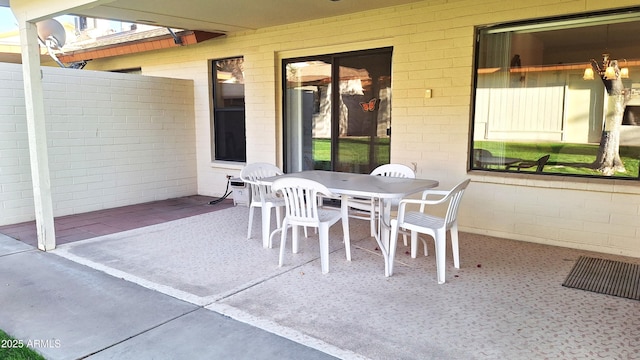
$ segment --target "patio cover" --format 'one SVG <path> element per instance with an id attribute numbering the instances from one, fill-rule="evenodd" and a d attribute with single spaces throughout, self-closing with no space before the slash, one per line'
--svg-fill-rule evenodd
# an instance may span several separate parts
<path id="1" fill-rule="evenodd" d="M 96 18 L 115 19 L 127 22 L 142 23 L 165 27 L 221 33 L 251 30 L 267 27 L 322 18 L 415 2 L 418 0 L 375 0 L 323 1 L 307 2 L 303 4 L 295 0 L 271 0 L 257 2 L 253 0 L 238 0 L 232 3 L 226 1 L 190 0 L 179 2 L 175 1 L 141 0 L 134 2 L 127 0 L 10 0 L 0 0 L 0 6 L 10 6 L 18 22 L 20 36 L 30 157 L 34 196 L 35 214 L 38 237 L 38 248 L 45 251 L 54 249 L 56 245 L 47 146 L 43 94 L 40 69 L 39 46 L 37 35 L 36 22 L 66 14 L 73 14 Z"/>

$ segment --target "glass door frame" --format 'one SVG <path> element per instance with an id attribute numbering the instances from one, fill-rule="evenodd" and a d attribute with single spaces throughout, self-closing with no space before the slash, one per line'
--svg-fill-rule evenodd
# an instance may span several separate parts
<path id="1" fill-rule="evenodd" d="M 285 58 L 281 60 L 282 86 L 282 124 L 283 140 L 282 144 L 283 150 L 283 166 L 285 172 L 289 172 L 292 166 L 289 163 L 290 154 L 288 153 L 291 147 L 288 130 L 289 125 L 287 121 L 289 114 L 287 101 L 288 97 L 287 75 L 287 65 L 294 63 L 317 61 L 325 62 L 331 66 L 331 82 L 330 86 L 331 90 L 331 120 L 330 118 L 331 126 L 331 149 L 330 170 L 335 170 L 337 155 L 338 157 L 338 142 L 340 134 L 340 128 L 339 124 L 340 114 L 340 107 L 334 105 L 339 103 L 340 91 L 340 81 L 334 80 L 339 78 L 340 67 L 335 65 L 341 63 L 335 59 L 346 58 L 352 56 L 366 56 L 367 54 L 376 55 L 388 53 L 391 59 L 393 51 L 393 47 L 382 47 L 371 49 L 330 54 Z M 372 159 L 371 155 L 380 150 L 377 146 L 372 146 L 374 143 L 373 139 L 369 141 L 369 161 L 371 164 Z M 390 124 L 387 133 L 390 142 Z M 389 124 L 392 121 L 389 115 Z M 391 103 L 389 99 L 389 109 Z M 390 77 L 392 72 L 390 68 Z"/>

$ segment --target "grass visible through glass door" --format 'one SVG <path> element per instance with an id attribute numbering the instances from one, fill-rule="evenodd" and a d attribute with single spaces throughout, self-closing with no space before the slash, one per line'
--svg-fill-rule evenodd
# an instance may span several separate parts
<path id="1" fill-rule="evenodd" d="M 366 137 L 351 137 L 339 140 L 340 149 L 341 163 L 351 164 L 355 168 L 360 168 L 369 170 L 369 154 L 370 138 Z M 327 138 L 315 138 L 313 141 L 313 156 L 315 165 L 315 169 L 329 170 L 331 161 L 331 140 Z M 389 163 L 389 150 L 390 142 L 389 138 L 375 138 L 376 146 L 377 164 L 384 164 Z"/>

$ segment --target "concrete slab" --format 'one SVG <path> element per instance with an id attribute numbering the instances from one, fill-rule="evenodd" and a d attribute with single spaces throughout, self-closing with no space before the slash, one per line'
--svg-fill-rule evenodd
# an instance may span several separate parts
<path id="1" fill-rule="evenodd" d="M 278 249 L 262 249 L 259 239 L 246 240 L 246 210 L 228 209 L 224 217 L 206 215 L 87 242 L 48 253 L 31 250 L 0 256 L 0 327 L 24 340 L 39 340 L 38 349 L 51 359 L 89 357 L 102 359 L 193 358 L 291 358 L 336 357 L 343 359 L 426 359 L 634 358 L 640 352 L 639 301 L 566 288 L 560 286 L 580 254 L 636 263 L 640 260 L 466 233 L 460 233 L 461 269 L 454 269 L 451 254 L 447 256 L 447 284 L 437 285 L 434 255 L 412 259 L 407 247 L 400 245 L 393 277 L 384 278 L 382 257 L 365 221 L 351 221 L 352 261 L 346 261 L 340 242 L 341 229 L 333 230 L 334 250 L 330 255 L 331 271 L 321 274 L 315 235 L 306 238 L 300 254 L 287 254 L 284 268 L 276 268 Z M 56 255 L 91 263 L 103 272 L 93 271 L 77 262 L 71 263 Z M 149 287 L 146 291 L 120 279 L 125 276 Z M 199 303 L 178 301 L 175 294 L 189 295 Z M 320 354 L 295 344 L 302 344 L 330 355 Z M 212 301 L 200 308 L 202 300 Z"/>
<path id="2" fill-rule="evenodd" d="M 31 246 L 3 234 L 0 234 L 0 256 L 26 251 L 32 250 L 35 248 Z"/>
<path id="3" fill-rule="evenodd" d="M 87 358 L 92 360 L 105 359 L 204 359 L 269 360 L 274 359 L 285 360 L 289 359 L 322 360 L 337 359 L 329 355 L 251 326 L 234 320 L 214 312 L 201 308 L 125 342 L 118 344 L 95 355 Z"/>
<path id="4" fill-rule="evenodd" d="M 156 359 L 160 358 L 181 359 L 212 359 L 222 358 L 245 359 L 336 359 L 329 355 L 268 332 L 161 293 L 109 275 L 63 258 L 28 247 L 27 251 L 3 238 L 0 242 L 5 255 L 0 257 L 0 327 L 49 359 L 89 358 L 94 359 Z M 10 253 L 13 249 L 24 250 Z"/>
<path id="5" fill-rule="evenodd" d="M 52 252 L 74 261 L 162 292 L 197 305 L 207 305 L 286 272 L 292 268 L 313 261 L 318 267 L 319 251 L 317 235 L 312 234 L 309 239 L 301 239 L 299 253 L 295 255 L 288 251 L 284 267 L 278 267 L 278 245 L 274 245 L 274 249 L 263 249 L 260 237 L 261 230 L 256 227 L 254 238 L 246 240 L 248 212 L 243 206 L 141 228 L 60 246 Z M 343 248 L 341 226 L 333 226 L 330 231 L 333 237 L 330 243 L 330 251 L 340 251 L 330 261 L 346 261 Z M 260 227 L 260 218 L 256 216 L 255 225 Z"/>
<path id="6" fill-rule="evenodd" d="M 80 358 L 101 350 L 194 310 L 196 306 L 108 275 L 51 254 L 35 250 L 0 257 L 0 325 L 5 331 L 29 344 L 48 359 L 61 359 Z"/>

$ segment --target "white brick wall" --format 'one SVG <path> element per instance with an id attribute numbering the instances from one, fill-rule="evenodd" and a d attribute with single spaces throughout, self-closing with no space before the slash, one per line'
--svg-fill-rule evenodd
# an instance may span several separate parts
<path id="1" fill-rule="evenodd" d="M 54 215 L 59 216 L 169 198 L 196 194 L 196 169 L 193 81 L 114 73 L 43 67 L 43 80 L 48 148 Z M 21 65 L 0 63 L 0 226 L 34 219 L 34 210 L 30 171 L 22 72 Z"/>
<path id="2" fill-rule="evenodd" d="M 426 0 L 408 5 L 228 35 L 196 45 L 90 62 L 89 67 L 103 69 L 141 66 L 145 74 L 193 79 L 196 86 L 196 121 L 199 193 L 220 195 L 225 185 L 225 173 L 238 172 L 241 165 L 211 162 L 209 87 L 204 85 L 209 78 L 207 60 L 235 56 L 245 56 L 248 161 L 278 162 L 282 160 L 280 59 L 284 58 L 324 54 L 393 45 L 393 135 L 391 145 L 391 160 L 407 164 L 417 163 L 419 177 L 439 179 L 443 187 L 449 187 L 468 175 L 473 179 L 462 205 L 461 226 L 464 230 L 517 239 L 640 257 L 640 186 L 636 183 L 602 180 L 553 177 L 538 178 L 491 176 L 467 172 L 474 33 L 474 26 L 602 10 L 611 7 L 637 6 L 637 0 L 620 0 L 615 2 L 538 0 L 523 2 L 504 0 L 481 1 L 475 0 Z M 433 89 L 433 98 L 424 99 L 424 89 Z"/>

